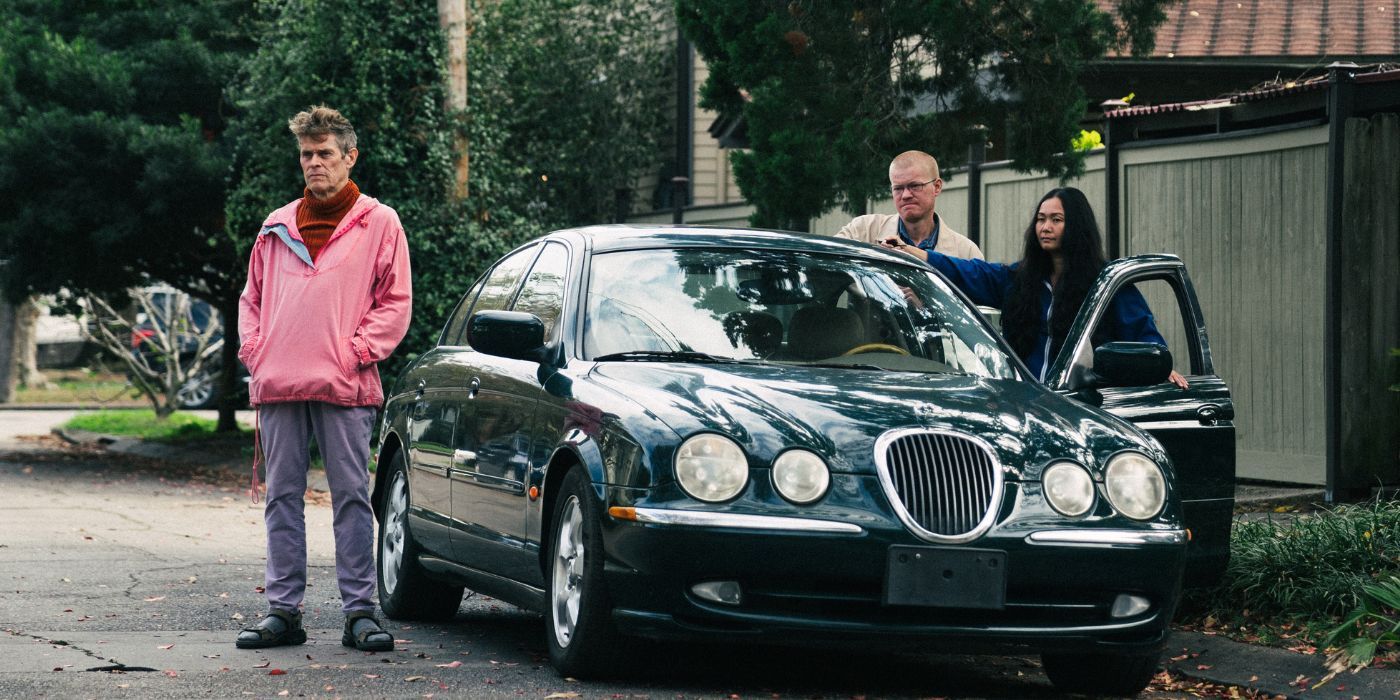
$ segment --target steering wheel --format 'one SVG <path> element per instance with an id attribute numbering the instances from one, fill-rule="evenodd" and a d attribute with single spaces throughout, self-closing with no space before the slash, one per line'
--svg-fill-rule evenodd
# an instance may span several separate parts
<path id="1" fill-rule="evenodd" d="M 873 352 L 891 352 L 903 355 L 907 355 L 911 354 L 907 350 L 891 344 L 877 342 L 864 344 L 852 348 L 843 353 L 842 356 L 848 356 Z"/>

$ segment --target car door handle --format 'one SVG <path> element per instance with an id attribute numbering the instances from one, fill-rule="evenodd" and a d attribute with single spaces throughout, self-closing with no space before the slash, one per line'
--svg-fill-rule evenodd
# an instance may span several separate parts
<path id="1" fill-rule="evenodd" d="M 460 449 L 453 450 L 453 465 L 455 469 L 458 465 L 465 466 L 475 466 L 477 459 L 477 453 L 473 451 Z"/>
<path id="2" fill-rule="evenodd" d="M 479 390 L 481 382 L 479 377 L 473 377 L 469 383 L 468 392 L 468 398 L 475 398 Z"/>

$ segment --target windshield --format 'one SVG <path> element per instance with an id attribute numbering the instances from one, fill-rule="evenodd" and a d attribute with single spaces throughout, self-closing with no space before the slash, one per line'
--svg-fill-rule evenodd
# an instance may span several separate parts
<path id="1" fill-rule="evenodd" d="M 1014 378 L 1012 363 L 975 315 L 932 271 L 886 262 L 784 251 L 680 248 L 601 253 L 593 257 L 587 300 L 583 351 L 586 358 L 602 361 L 668 360 L 694 362 L 752 361 Z"/>

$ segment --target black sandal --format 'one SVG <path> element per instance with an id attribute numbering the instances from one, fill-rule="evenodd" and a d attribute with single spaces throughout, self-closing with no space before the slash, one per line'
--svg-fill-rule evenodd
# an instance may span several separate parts
<path id="1" fill-rule="evenodd" d="M 302 624 L 302 618 L 299 612 L 295 613 L 273 608 L 260 621 L 241 630 L 236 642 L 237 648 L 254 649 L 303 644 L 308 638 Z"/>
<path id="2" fill-rule="evenodd" d="M 353 611 L 347 613 L 342 640 L 343 646 L 352 647 L 361 651 L 394 651 L 394 637 L 380 626 L 373 613 L 369 611 Z M 365 624 L 360 625 L 360 632 L 355 634 L 356 621 L 365 620 Z"/>

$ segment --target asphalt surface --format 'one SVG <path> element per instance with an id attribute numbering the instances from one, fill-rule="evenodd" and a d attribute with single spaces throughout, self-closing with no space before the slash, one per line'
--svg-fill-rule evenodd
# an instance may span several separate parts
<path id="1" fill-rule="evenodd" d="M 559 677 L 546 662 L 540 616 L 481 596 L 468 597 L 451 624 L 386 624 L 398 639 L 394 653 L 361 653 L 340 645 L 341 616 L 334 575 L 329 502 L 313 493 L 307 508 L 310 581 L 304 616 L 311 640 L 303 646 L 257 651 L 236 650 L 232 642 L 238 628 L 262 615 L 263 537 L 260 506 L 250 503 L 242 473 L 191 467 L 189 454 L 175 461 L 147 459 L 141 449 L 70 449 L 18 436 L 44 433 L 72 412 L 0 411 L 0 597 L 0 697 L 460 697 L 609 698 L 856 697 L 1058 697 L 1034 658 L 821 651 L 719 646 L 645 645 L 634 649 L 636 671 L 611 681 L 579 681 Z M 1172 670 L 1191 678 L 1283 697 L 1400 698 L 1400 671 L 1369 669 L 1314 687 L 1325 674 L 1322 657 L 1242 644 L 1197 633 L 1178 632 L 1170 639 L 1165 660 Z M 1142 697 L 1195 697 L 1197 693 L 1158 690 Z"/>

